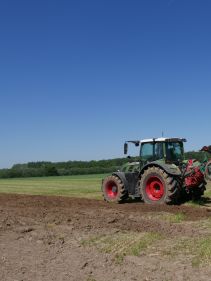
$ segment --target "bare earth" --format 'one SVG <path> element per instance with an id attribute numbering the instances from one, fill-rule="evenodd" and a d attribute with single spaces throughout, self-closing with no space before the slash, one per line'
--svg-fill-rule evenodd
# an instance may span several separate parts
<path id="1" fill-rule="evenodd" d="M 198 239 L 205 237 L 210 237 L 211 233 L 210 221 L 211 217 L 211 209 L 207 207 L 202 208 L 185 206 L 151 206 L 138 202 L 116 205 L 94 200 L 59 197 L 54 197 L 15 195 L 0 195 L 0 281 L 32 281 L 37 280 L 41 281 L 80 280 L 90 281 L 129 280 L 160 280 L 164 281 L 175 280 L 211 280 L 211 264 L 200 264 L 194 267 L 192 253 L 185 252 L 182 248 L 175 256 L 176 247 L 172 248 L 183 239 L 190 237 Z M 122 253 L 121 247 L 127 250 L 127 245 L 121 244 L 116 249 L 112 241 L 113 237 L 124 241 L 125 237 L 139 237 L 147 233 L 155 233 L 162 237 L 141 250 L 139 254 L 124 253 L 123 258 L 118 260 L 118 254 Z M 177 223 L 171 219 L 178 213 L 184 215 L 183 221 Z M 130 242 L 126 239 L 126 243 Z"/>

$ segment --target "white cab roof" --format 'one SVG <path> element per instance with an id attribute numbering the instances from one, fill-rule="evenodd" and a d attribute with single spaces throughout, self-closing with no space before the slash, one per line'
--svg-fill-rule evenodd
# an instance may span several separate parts
<path id="1" fill-rule="evenodd" d="M 186 142 L 186 139 L 182 138 L 166 138 L 162 137 L 160 138 L 156 138 L 152 139 L 154 138 L 148 139 L 140 140 L 140 143 L 146 143 L 155 141 L 156 142 L 163 142 L 167 141 L 172 142 L 170 141 L 174 142 L 178 142 L 178 141 L 182 142 Z"/>

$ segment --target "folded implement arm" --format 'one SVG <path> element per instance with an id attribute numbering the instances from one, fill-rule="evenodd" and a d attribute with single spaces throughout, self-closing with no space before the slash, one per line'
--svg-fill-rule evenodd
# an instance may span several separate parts
<path id="1" fill-rule="evenodd" d="M 210 146 L 206 146 L 202 147 L 203 148 L 199 151 L 202 151 L 207 152 L 211 154 L 211 144 Z"/>

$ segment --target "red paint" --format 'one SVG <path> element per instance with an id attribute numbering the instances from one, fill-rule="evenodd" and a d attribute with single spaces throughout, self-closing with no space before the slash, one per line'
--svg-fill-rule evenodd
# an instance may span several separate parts
<path id="1" fill-rule="evenodd" d="M 108 197 L 112 199 L 116 198 L 118 193 L 118 189 L 117 184 L 113 181 L 109 181 L 106 186 L 105 190 Z"/>
<path id="2" fill-rule="evenodd" d="M 195 160 L 192 159 L 188 161 L 187 171 L 193 170 L 194 172 L 193 174 L 185 178 L 185 183 L 186 187 L 190 188 L 193 187 L 199 186 L 204 180 L 204 176 L 203 174 L 199 168 L 200 167 L 194 167 L 192 166 L 193 164 L 196 160 Z"/>
<path id="3" fill-rule="evenodd" d="M 146 192 L 150 200 L 157 201 L 161 199 L 164 194 L 164 186 L 162 182 L 158 177 L 154 176 L 148 179 L 146 185 Z"/>

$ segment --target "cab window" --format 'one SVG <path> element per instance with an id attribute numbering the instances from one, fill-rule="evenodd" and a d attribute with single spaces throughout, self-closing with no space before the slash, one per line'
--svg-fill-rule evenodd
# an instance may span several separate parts
<path id="1" fill-rule="evenodd" d="M 144 143 L 143 145 L 142 143 L 141 151 L 140 155 L 142 160 L 146 161 L 153 160 L 153 143 Z"/>
<path id="2" fill-rule="evenodd" d="M 182 144 L 178 142 L 168 142 L 170 143 L 166 143 L 166 156 L 167 160 L 174 161 L 176 161 L 183 158 L 183 151 Z"/>
<path id="3" fill-rule="evenodd" d="M 164 158 L 163 151 L 163 143 L 161 142 L 157 142 L 159 143 L 155 143 L 155 160 L 163 159 Z"/>

